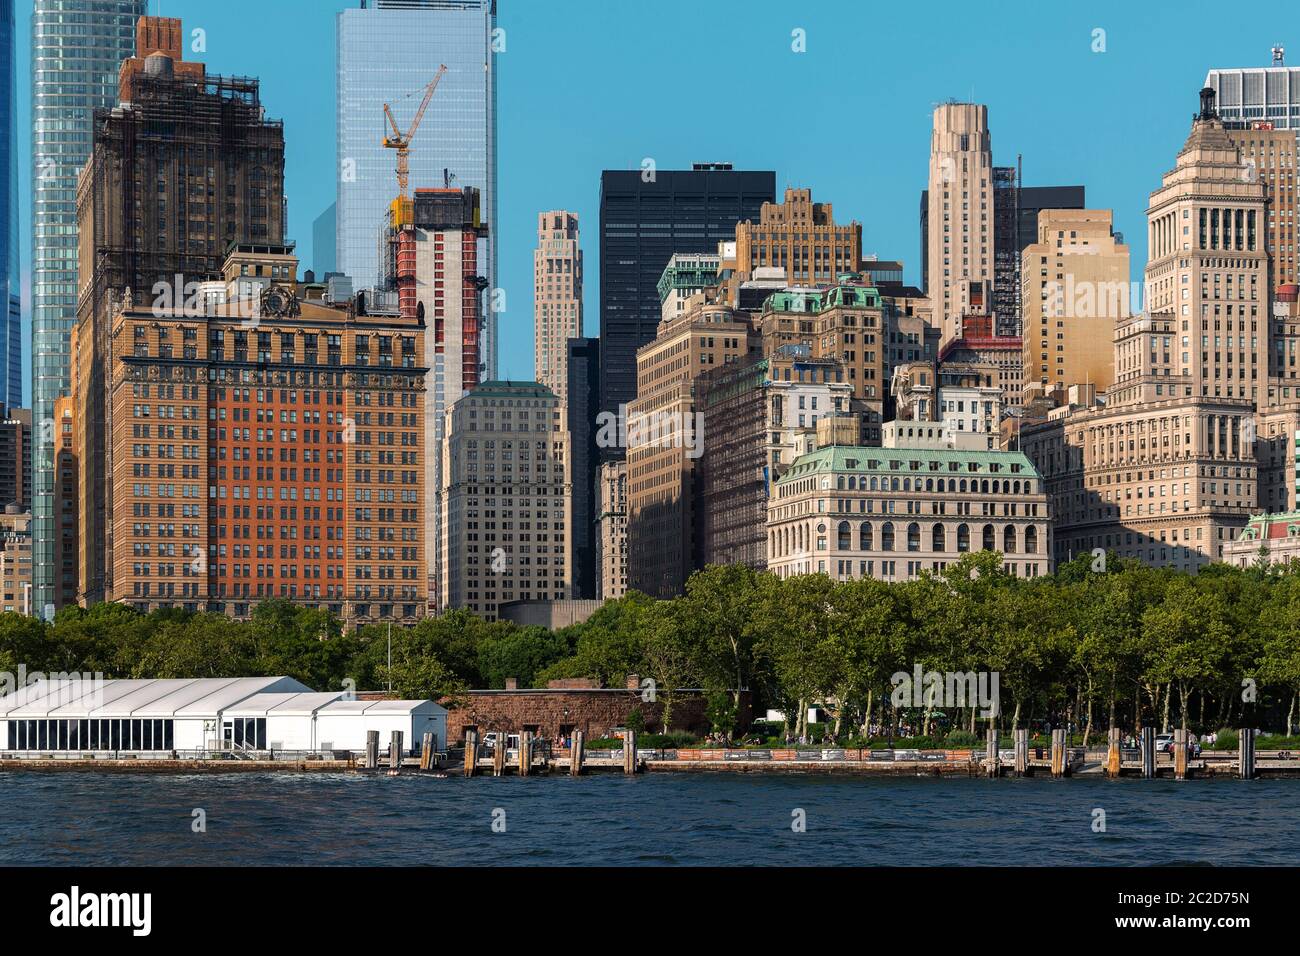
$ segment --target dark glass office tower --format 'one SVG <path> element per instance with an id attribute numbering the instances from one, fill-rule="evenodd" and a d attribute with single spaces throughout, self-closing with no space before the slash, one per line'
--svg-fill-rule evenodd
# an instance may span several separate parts
<path id="1" fill-rule="evenodd" d="M 0 271 L 0 293 L 4 294 L 0 308 L 0 396 L 8 407 L 17 408 L 22 405 L 21 282 L 20 277 L 18 179 L 15 16 L 15 0 L 0 0 L 0 136 L 4 137 L 0 150 Z"/>
<path id="2" fill-rule="evenodd" d="M 571 539 L 573 543 L 573 597 L 592 600 L 597 597 L 597 568 L 598 562 L 595 521 L 596 476 L 598 461 L 595 421 L 599 392 L 599 339 L 583 337 L 567 339 L 567 427 L 570 433 L 570 452 L 572 491 Z"/>
<path id="3" fill-rule="evenodd" d="M 734 240 L 736 222 L 759 219 L 762 203 L 775 201 L 775 171 L 735 171 L 730 164 L 695 164 L 691 170 L 605 170 L 601 178 L 600 227 L 600 410 L 616 412 L 636 396 L 636 350 L 654 338 L 662 310 L 656 285 L 673 253 L 716 252 L 718 241 Z M 601 449 L 604 457 L 621 457 L 621 449 Z"/>

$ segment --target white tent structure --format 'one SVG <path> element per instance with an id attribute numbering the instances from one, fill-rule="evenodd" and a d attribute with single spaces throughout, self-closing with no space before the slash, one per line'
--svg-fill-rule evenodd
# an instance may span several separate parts
<path id="1" fill-rule="evenodd" d="M 401 730 L 407 751 L 420 747 L 424 732 L 434 732 L 436 746 L 446 747 L 446 710 L 432 701 L 348 700 L 343 691 L 319 693 L 288 677 L 151 680 L 96 680 L 86 677 L 57 677 L 33 682 L 0 699 L 0 753 L 31 754 L 79 753 L 140 754 L 226 750 L 235 752 L 365 750 L 367 730 L 379 730 L 382 749 L 387 747 L 393 731 Z"/>

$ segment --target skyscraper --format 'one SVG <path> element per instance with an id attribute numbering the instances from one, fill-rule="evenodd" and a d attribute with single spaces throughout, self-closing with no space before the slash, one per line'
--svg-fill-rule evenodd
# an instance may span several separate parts
<path id="1" fill-rule="evenodd" d="M 567 396 L 567 340 L 581 337 L 583 330 L 583 258 L 579 240 L 578 216 L 562 209 L 540 213 L 538 217 L 538 242 L 534 252 L 534 294 L 535 378 L 554 392 L 564 404 Z"/>
<path id="2" fill-rule="evenodd" d="M 76 200 L 79 253 L 77 327 L 81 378 L 89 383 L 85 407 L 75 417 L 83 431 L 80 535 L 84 552 L 82 590 L 88 601 L 111 591 L 114 517 L 108 485 L 123 476 L 113 471 L 111 436 L 119 410 L 108 404 L 104 382 L 113 348 L 111 323 L 116 298 L 185 301 L 200 282 L 219 276 L 230 244 L 249 242 L 271 248 L 283 242 L 284 131 L 281 122 L 264 118 L 257 79 L 208 75 L 202 63 L 183 60 L 180 20 L 145 16 L 137 21 L 137 54 L 121 63 L 118 106 L 95 112 L 93 151 L 78 185 Z M 176 478 L 200 478 L 198 462 L 174 465 Z M 284 278 L 287 262 L 272 273 L 247 273 Z"/>
<path id="3" fill-rule="evenodd" d="M 597 549 L 595 517 L 596 474 L 599 455 L 596 409 L 599 399 L 599 341 L 594 338 L 578 337 L 567 341 L 565 399 L 561 402 L 566 411 L 570 441 L 571 473 L 573 493 L 572 511 L 573 579 L 575 597 L 588 599 L 597 597 Z"/>
<path id="4" fill-rule="evenodd" d="M 410 221 L 391 226 L 383 266 L 385 290 L 396 291 L 396 310 L 405 319 L 422 323 L 424 339 L 424 355 L 429 368 L 425 392 L 425 448 L 429 450 L 422 464 L 426 502 L 425 539 L 429 552 L 426 598 L 431 610 L 436 609 L 444 573 L 438 543 L 443 540 L 442 474 L 446 413 L 462 396 L 479 384 L 483 280 L 477 258 L 483 231 L 479 190 L 471 186 L 458 189 L 416 189 L 410 208 Z"/>
<path id="5" fill-rule="evenodd" d="M 32 23 L 32 272 L 32 402 L 36 447 L 34 453 L 34 608 L 44 614 L 54 602 L 55 539 L 54 534 L 54 401 L 69 388 L 68 342 L 77 307 L 77 231 L 76 198 L 77 176 L 91 153 L 94 109 L 117 103 L 119 63 L 134 52 L 136 19 L 145 13 L 146 0 L 34 0 Z"/>
<path id="6" fill-rule="evenodd" d="M 447 67 L 412 142 L 409 157 L 411 188 L 475 186 L 480 192 L 483 222 L 488 226 L 477 259 L 490 289 L 496 289 L 497 164 L 496 129 L 495 0 L 361 0 L 359 7 L 341 11 L 337 20 L 337 270 L 349 276 L 358 290 L 375 286 L 382 278 L 379 254 L 388 208 L 398 193 L 395 151 L 382 146 L 387 130 L 383 108 L 388 103 L 403 134 L 409 129 L 425 90 L 442 64 Z M 495 378 L 497 343 L 495 312 L 485 315 L 480 346 L 481 378 Z"/>
<path id="7" fill-rule="evenodd" d="M 724 163 L 699 163 L 690 170 L 605 170 L 601 178 L 600 235 L 600 290 L 601 412 L 616 412 L 636 396 L 636 350 L 654 339 L 663 312 L 657 286 L 673 253 L 716 252 L 718 241 L 734 240 L 737 222 L 760 219 L 763 204 L 775 200 L 775 173 L 771 171 L 739 171 Z"/>
<path id="8" fill-rule="evenodd" d="M 16 54 L 14 0 L 0 0 L 0 133 L 4 138 L 0 151 L 0 271 L 0 293 L 3 297 L 0 307 L 0 395 L 9 407 L 19 407 L 22 403 L 21 281 L 18 243 L 19 228 L 16 79 Z"/>
<path id="9" fill-rule="evenodd" d="M 1218 113 L 1227 129 L 1244 129 L 1260 122 L 1268 122 L 1273 128 L 1294 130 L 1300 140 L 1300 67 L 1286 67 L 1284 47 L 1278 46 L 1271 50 L 1271 66 L 1208 70 L 1204 85 L 1214 91 Z"/>
<path id="10" fill-rule="evenodd" d="M 923 218 L 928 228 L 926 255 L 926 291 L 933 304 L 935 321 L 945 341 L 959 334 L 959 321 L 972 284 L 992 282 L 994 275 L 994 230 L 991 143 L 986 105 L 952 102 L 938 105 L 934 113 L 928 187 L 928 205 Z"/>

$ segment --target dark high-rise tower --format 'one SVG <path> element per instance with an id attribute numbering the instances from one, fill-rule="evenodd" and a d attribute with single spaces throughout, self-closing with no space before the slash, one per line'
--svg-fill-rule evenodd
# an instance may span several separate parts
<path id="1" fill-rule="evenodd" d="M 597 598 L 597 567 L 598 559 L 595 522 L 596 473 L 598 464 L 597 432 L 595 426 L 596 406 L 599 400 L 599 341 L 594 338 L 569 338 L 566 343 L 566 425 L 570 433 L 570 452 L 573 498 L 570 536 L 573 543 L 573 579 L 574 597 L 588 599 Z"/>
<path id="2" fill-rule="evenodd" d="M 278 247 L 284 240 L 284 136 L 281 122 L 264 119 L 257 79 L 207 75 L 203 64 L 182 59 L 180 20 L 144 16 L 138 21 L 136 55 L 121 64 L 118 106 L 95 111 L 93 149 L 77 190 L 80 287 L 76 327 L 79 406 L 77 428 L 84 428 L 81 459 L 82 596 L 93 602 L 111 583 L 104 555 L 113 549 L 108 535 L 113 516 L 105 492 L 105 483 L 125 477 L 113 474 L 109 451 L 113 409 L 106 405 L 104 374 L 109 362 L 114 303 L 128 300 L 190 300 L 194 283 L 219 277 L 228 249 L 236 242 Z M 206 462 L 159 463 L 167 482 L 205 484 Z M 182 430 L 206 426 L 159 422 L 158 430 L 173 429 L 179 442 Z M 195 385 L 170 387 L 206 387 L 205 379 L 194 378 Z M 297 276 L 273 276 L 291 283 Z"/>
<path id="3" fill-rule="evenodd" d="M 636 350 L 653 339 L 662 313 L 657 285 L 673 253 L 716 252 L 718 242 L 733 240 L 738 221 L 759 219 L 763 203 L 775 201 L 775 172 L 733 170 L 730 164 L 695 164 L 691 170 L 605 170 L 601 178 L 600 229 L 600 412 L 616 412 L 636 396 Z"/>
<path id="4" fill-rule="evenodd" d="M 0 395 L 7 406 L 17 407 L 22 404 L 21 287 L 18 241 L 18 175 L 16 81 L 16 54 L 14 0 L 0 0 L 0 136 L 4 137 L 0 150 L 0 293 L 3 297 L 0 307 Z"/>

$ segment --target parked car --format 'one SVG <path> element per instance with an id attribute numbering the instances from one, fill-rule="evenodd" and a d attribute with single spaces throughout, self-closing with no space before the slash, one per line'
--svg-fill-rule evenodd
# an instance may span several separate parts
<path id="1" fill-rule="evenodd" d="M 1155 748 L 1157 753 L 1173 753 L 1174 734 L 1158 734 L 1155 739 Z"/>
<path id="2" fill-rule="evenodd" d="M 484 748 L 490 751 L 495 750 L 498 741 L 504 736 L 507 752 L 519 750 L 521 740 L 520 735 L 516 734 L 503 735 L 498 732 L 489 732 L 484 735 L 483 744 Z"/>

